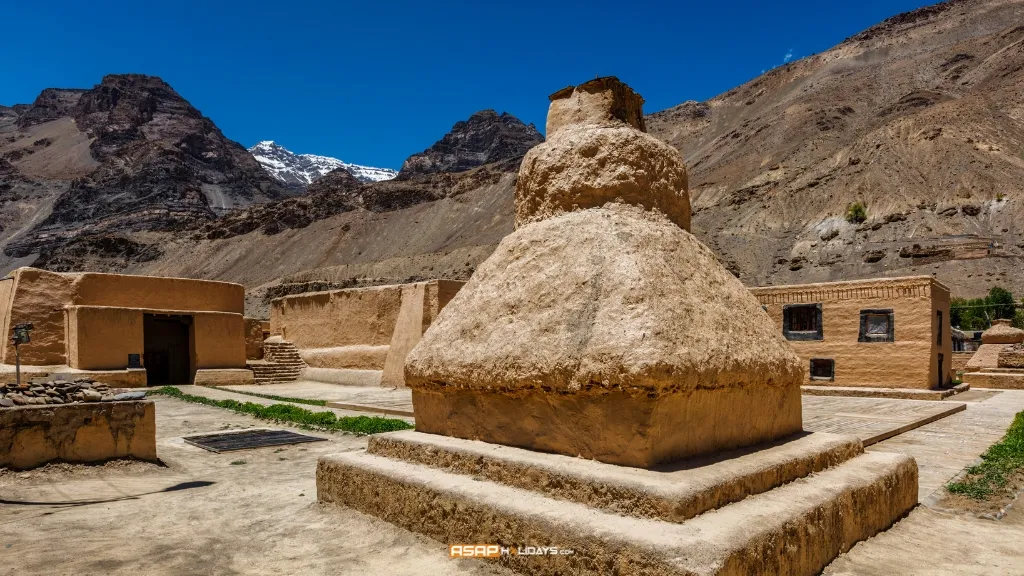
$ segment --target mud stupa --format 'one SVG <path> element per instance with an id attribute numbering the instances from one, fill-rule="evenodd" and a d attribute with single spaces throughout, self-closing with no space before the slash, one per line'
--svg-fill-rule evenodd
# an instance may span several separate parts
<path id="1" fill-rule="evenodd" d="M 974 387 L 1008 389 L 1024 389 L 1024 330 L 1013 327 L 1010 319 L 996 319 L 988 330 L 984 331 L 981 336 L 982 344 L 966 365 L 967 372 L 963 376 L 964 381 Z"/>
<path id="2" fill-rule="evenodd" d="M 374 436 L 366 452 L 323 457 L 318 466 L 318 499 L 344 504 L 447 542 L 558 546 L 574 552 L 541 557 L 510 554 L 501 559 L 515 569 L 529 574 L 814 574 L 852 544 L 885 528 L 917 502 L 917 469 L 913 460 L 901 455 L 865 454 L 858 439 L 802 432 L 800 388 L 805 367 L 754 298 L 689 231 L 691 213 L 685 167 L 678 151 L 645 133 L 641 97 L 615 78 L 601 78 L 552 94 L 545 142 L 531 149 L 520 167 L 515 200 L 516 226 L 444 310 L 406 359 L 405 378 L 413 393 L 417 431 Z"/>
<path id="3" fill-rule="evenodd" d="M 681 458 L 773 440 L 801 431 L 801 388 L 804 366 L 754 298 L 688 230 L 691 214 L 685 167 L 678 151 L 644 132 L 640 96 L 615 78 L 603 78 L 553 94 L 547 127 L 548 140 L 530 150 L 523 161 L 515 190 L 516 229 L 479 268 L 407 359 L 406 378 L 413 395 L 418 430 L 593 459 L 608 463 L 647 467 Z"/>

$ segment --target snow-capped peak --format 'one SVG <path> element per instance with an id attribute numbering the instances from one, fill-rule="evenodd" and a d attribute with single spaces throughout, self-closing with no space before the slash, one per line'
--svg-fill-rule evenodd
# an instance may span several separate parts
<path id="1" fill-rule="evenodd" d="M 248 149 L 268 173 L 288 185 L 305 187 L 318 178 L 338 168 L 344 168 L 360 181 L 367 182 L 389 180 L 397 176 L 397 171 L 386 168 L 369 167 L 347 163 L 335 158 L 310 154 L 296 154 L 270 140 L 265 140 Z"/>

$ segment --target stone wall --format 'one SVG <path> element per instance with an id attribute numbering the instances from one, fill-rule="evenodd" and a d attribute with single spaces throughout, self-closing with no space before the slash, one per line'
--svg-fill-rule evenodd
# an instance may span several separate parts
<path id="1" fill-rule="evenodd" d="M 157 461 L 156 444 L 155 405 L 150 401 L 124 401 L 61 405 L 27 406 L 0 409 L 0 466 L 18 469 L 33 468 L 54 460 L 70 462 L 97 462 L 115 458 L 133 458 L 152 461 Z"/>
<path id="2" fill-rule="evenodd" d="M 822 340 L 795 340 L 789 342 L 808 365 L 811 358 L 834 359 L 834 381 L 813 380 L 814 385 L 825 385 L 906 388 L 935 388 L 938 383 L 938 354 L 944 354 L 943 380 L 946 384 L 953 376 L 953 359 L 949 320 L 949 291 L 932 277 L 914 277 L 756 288 L 751 289 L 781 331 L 783 323 L 783 307 L 788 304 L 822 304 Z M 892 309 L 894 332 L 894 342 L 860 342 L 860 311 L 869 309 Z M 942 311 L 942 342 L 938 344 L 938 313 Z"/>

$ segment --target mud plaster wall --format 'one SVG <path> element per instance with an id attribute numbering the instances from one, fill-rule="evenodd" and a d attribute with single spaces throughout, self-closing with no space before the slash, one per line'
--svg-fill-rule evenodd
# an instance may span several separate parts
<path id="1" fill-rule="evenodd" d="M 953 359 L 951 368 L 955 371 L 966 371 L 967 365 L 974 354 L 973 352 L 953 352 Z"/>
<path id="2" fill-rule="evenodd" d="M 32 322 L 31 343 L 21 346 L 21 362 L 27 365 L 68 365 L 67 332 L 68 323 L 63 308 L 73 306 L 104 306 L 153 310 L 219 311 L 241 314 L 244 307 L 244 287 L 236 284 L 186 279 L 91 273 L 56 273 L 25 267 L 12 272 L 9 279 L 0 283 L 0 317 L 6 338 L 14 324 Z M 15 347 L 7 340 L 2 350 L 2 363 L 13 364 L 15 359 Z"/>
<path id="3" fill-rule="evenodd" d="M 305 362 L 313 368 L 374 370 L 385 370 L 390 376 L 389 385 L 400 386 L 404 381 L 404 357 L 419 340 L 423 332 L 464 283 L 457 281 L 434 280 L 418 283 L 312 293 L 285 297 L 271 301 L 271 332 L 295 344 Z M 399 348 L 392 352 L 393 345 Z"/>
<path id="4" fill-rule="evenodd" d="M 832 358 L 835 362 L 835 381 L 813 380 L 808 382 L 819 385 L 907 388 L 934 388 L 938 382 L 938 352 L 944 355 L 944 382 L 948 383 L 952 369 L 952 348 L 949 320 L 949 292 L 944 286 L 928 277 L 916 277 L 879 280 L 760 288 L 751 289 L 781 331 L 784 304 L 822 304 L 823 340 L 789 341 L 802 359 L 809 364 L 810 358 Z M 894 342 L 858 342 L 860 327 L 860 311 L 867 309 L 892 309 L 894 317 Z M 937 344 L 938 318 L 936 311 L 942 311 L 942 345 Z"/>
<path id="5" fill-rule="evenodd" d="M 75 306 L 67 308 L 67 322 L 69 365 L 74 368 L 92 370 L 126 369 L 129 354 L 143 354 L 144 348 L 143 316 L 147 313 L 164 313 L 168 311 L 108 307 Z M 211 368 L 244 368 L 246 359 L 243 317 L 239 314 L 214 312 L 169 311 L 178 314 L 193 317 L 190 330 L 191 350 L 191 370 Z"/>
<path id="6" fill-rule="evenodd" d="M 11 334 L 9 320 L 11 305 L 11 300 L 14 284 L 14 278 L 0 279 L 0 328 L 3 334 L 7 335 Z M 3 362 L 3 358 L 6 346 L 0 349 L 0 362 Z"/>
<path id="7" fill-rule="evenodd" d="M 259 319 L 251 318 L 244 318 L 245 342 L 246 358 L 252 360 L 258 360 L 263 358 L 264 322 Z"/>
<path id="8" fill-rule="evenodd" d="M 246 356 L 244 332 L 244 320 L 242 314 L 207 312 L 195 313 L 191 333 L 193 345 L 193 369 L 234 368 L 244 368 L 246 364 Z"/>
<path id="9" fill-rule="evenodd" d="M 437 280 L 428 282 L 403 285 L 401 310 L 394 330 L 387 357 L 384 364 L 381 385 L 391 387 L 405 387 L 404 368 L 405 358 L 421 339 L 423 334 L 446 304 L 450 301 L 465 283 L 460 281 Z"/>
<path id="10" fill-rule="evenodd" d="M 389 343 L 401 303 L 401 285 L 319 292 L 285 297 L 273 300 L 271 307 L 271 333 L 280 335 L 300 348 L 318 348 L 353 345 L 385 345 Z"/>
<path id="11" fill-rule="evenodd" d="M 19 469 L 32 468 L 54 460 L 73 462 L 92 462 L 129 457 L 153 461 L 157 460 L 156 445 L 155 405 L 150 401 L 105 402 L 49 406 L 25 406 L 0 410 L 0 466 Z"/>
<path id="12" fill-rule="evenodd" d="M 75 305 L 109 306 L 161 310 L 180 310 L 243 313 L 244 305 L 244 287 L 238 284 L 188 279 L 93 273 L 83 273 L 77 275 L 73 283 Z"/>
<path id="13" fill-rule="evenodd" d="M 31 322 L 35 326 L 31 332 L 31 342 L 20 347 L 22 364 L 35 365 L 66 365 L 64 306 L 72 302 L 72 276 L 30 268 L 19 268 L 12 273 L 13 285 L 5 335 L 4 363 L 15 364 L 15 348 L 8 338 L 12 327 L 22 322 Z"/>
<path id="14" fill-rule="evenodd" d="M 104 370 L 123 369 L 128 366 L 128 354 L 139 354 L 141 359 L 144 349 L 143 313 L 139 310 L 119 308 L 74 306 L 67 309 L 67 335 L 68 365 L 73 368 L 89 370 Z"/>
<path id="15" fill-rule="evenodd" d="M 401 304 L 402 285 L 321 292 L 291 296 L 273 300 L 271 307 L 271 334 L 278 334 L 295 344 L 305 362 L 312 367 L 340 369 L 382 369 L 386 358 Z"/>

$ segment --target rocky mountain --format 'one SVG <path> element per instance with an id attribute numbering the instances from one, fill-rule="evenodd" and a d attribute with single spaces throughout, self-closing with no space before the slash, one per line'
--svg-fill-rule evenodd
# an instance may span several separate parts
<path id="1" fill-rule="evenodd" d="M 934 274 L 960 296 L 980 295 L 996 284 L 1011 287 L 1024 284 L 1024 75 L 1024 0 L 959 0 L 896 16 L 821 53 L 778 68 L 706 102 L 690 102 L 646 116 L 648 131 L 679 148 L 687 161 L 694 210 L 693 230 L 748 286 L 913 274 Z M 308 194 L 207 214 L 181 229 L 151 227 L 76 237 L 42 253 L 41 263 L 67 269 L 114 269 L 143 274 L 179 275 L 241 282 L 250 288 L 250 313 L 265 310 L 266 298 L 296 291 L 431 278 L 466 278 L 512 228 L 514 176 L 523 152 L 541 139 L 536 130 L 506 115 L 486 111 L 458 124 L 433 147 L 408 159 L 397 179 L 364 183 L 342 170 L 334 170 L 309 186 Z M 111 160 L 91 148 L 94 137 L 76 127 L 72 91 L 59 91 L 36 106 L 0 108 L 0 219 L 3 238 L 19 240 L 39 233 L 50 203 L 70 192 L 76 180 L 94 181 Z M 83 220 L 105 222 L 103 194 L 98 209 L 82 197 Z M 256 173 L 282 190 L 243 149 Z M 121 185 L 131 191 L 133 178 L 126 174 Z M 32 253 L 7 265 L 33 262 Z M 57 225 L 43 232 L 59 235 L 65 231 Z M 129 159 L 130 144 L 116 154 Z M 144 223 L 148 211 L 131 217 Z"/>
<path id="2" fill-rule="evenodd" d="M 991 285 L 1018 286 L 1024 283 L 1024 112 L 1024 5 L 1020 0 L 956 0 L 897 15 L 821 53 L 777 68 L 708 102 L 688 102 L 647 117 L 648 131 L 677 147 L 687 160 L 694 208 L 693 230 L 749 285 L 821 281 L 889 275 L 933 273 L 960 294 L 983 294 Z M 865 220 L 846 210 L 866 206 Z"/>
<path id="3" fill-rule="evenodd" d="M 335 158 L 310 154 L 296 154 L 272 141 L 263 141 L 248 149 L 265 170 L 285 185 L 293 188 L 304 189 L 314 181 L 331 172 L 340 168 L 346 170 L 362 182 L 374 182 L 393 179 L 398 173 L 393 169 L 371 167 L 347 163 Z"/>
<path id="4" fill-rule="evenodd" d="M 81 253 L 128 264 L 142 257 L 156 258 L 160 249 L 141 240 L 138 233 L 179 231 L 196 228 L 223 213 L 249 205 L 288 197 L 292 193 L 267 174 L 245 148 L 226 138 L 214 124 L 159 78 L 140 75 L 109 75 L 90 90 L 45 89 L 32 105 L 5 108 L 0 119 L 0 157 L 9 165 L 8 174 L 0 177 L 0 187 L 9 193 L 0 211 L 0 225 L 4 226 L 7 267 L 29 262 L 53 268 L 75 267 L 81 259 L 62 257 Z"/>
<path id="5" fill-rule="evenodd" d="M 531 147 L 545 140 L 533 124 L 527 125 L 509 113 L 498 114 L 490 109 L 475 113 L 467 120 L 457 122 L 445 136 L 422 153 L 411 155 L 403 164 L 398 176 L 403 178 L 416 174 L 425 174 L 441 172 L 459 172 L 501 160 L 523 156 Z"/>

